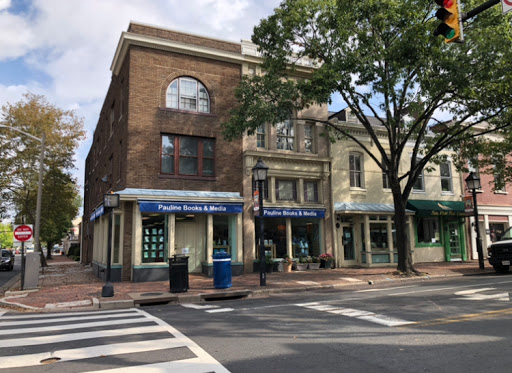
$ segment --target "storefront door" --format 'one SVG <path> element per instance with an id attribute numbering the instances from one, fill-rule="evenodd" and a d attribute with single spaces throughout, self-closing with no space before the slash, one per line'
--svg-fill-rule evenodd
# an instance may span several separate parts
<path id="1" fill-rule="evenodd" d="M 338 242 L 340 243 L 339 247 L 341 248 L 341 257 L 343 261 L 343 265 L 353 265 L 357 264 L 356 252 L 355 248 L 354 233 L 353 227 L 350 225 L 342 225 L 338 230 Z"/>
<path id="2" fill-rule="evenodd" d="M 447 241 L 449 246 L 450 258 L 452 260 L 462 259 L 461 244 L 459 234 L 459 226 L 456 222 L 447 223 L 447 236 L 448 240 Z"/>
<path id="3" fill-rule="evenodd" d="M 175 248 L 177 254 L 183 254 L 189 256 L 188 266 L 189 268 L 189 272 L 197 271 L 201 271 L 201 262 L 205 260 L 206 234 L 205 230 L 206 220 L 206 215 L 197 214 L 192 219 L 180 221 L 180 216 L 177 215 L 175 227 Z"/>

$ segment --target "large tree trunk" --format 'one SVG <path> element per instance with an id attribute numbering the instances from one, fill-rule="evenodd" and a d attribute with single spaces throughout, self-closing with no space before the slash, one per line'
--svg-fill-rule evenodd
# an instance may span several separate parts
<path id="1" fill-rule="evenodd" d="M 49 241 L 47 243 L 47 253 L 46 258 L 47 260 L 51 260 L 52 258 L 52 252 L 53 246 L 53 242 Z"/>
<path id="2" fill-rule="evenodd" d="M 406 200 L 404 200 L 399 186 L 392 189 L 394 204 L 394 221 L 396 232 L 396 241 L 398 257 L 398 261 L 397 270 L 408 276 L 419 273 L 415 269 L 412 262 L 412 257 L 407 226 L 406 205 Z"/>

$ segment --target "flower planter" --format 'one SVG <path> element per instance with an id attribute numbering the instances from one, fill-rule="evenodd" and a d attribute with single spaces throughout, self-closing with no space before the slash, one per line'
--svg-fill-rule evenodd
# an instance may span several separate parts
<path id="1" fill-rule="evenodd" d="M 320 266 L 321 268 L 330 269 L 332 268 L 333 260 L 321 260 Z"/>
<path id="2" fill-rule="evenodd" d="M 320 268 L 320 264 L 322 263 L 309 263 L 309 268 L 310 270 L 314 269 L 318 269 Z"/>
<path id="3" fill-rule="evenodd" d="M 282 263 L 283 269 L 284 272 L 287 273 L 291 272 L 292 270 L 293 263 Z"/>
<path id="4" fill-rule="evenodd" d="M 308 263 L 297 263 L 296 266 L 296 270 L 299 271 L 303 271 L 307 270 L 308 267 Z"/>

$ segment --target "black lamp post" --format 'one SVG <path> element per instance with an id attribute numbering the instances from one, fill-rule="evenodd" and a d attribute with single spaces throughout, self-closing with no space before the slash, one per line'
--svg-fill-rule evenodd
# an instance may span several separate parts
<path id="1" fill-rule="evenodd" d="M 109 210 L 108 234 L 107 253 L 107 265 L 106 282 L 102 289 L 102 297 L 114 297 L 114 290 L 113 286 L 111 282 L 111 270 L 112 248 L 112 228 L 113 212 L 114 208 L 119 207 L 120 203 L 120 194 L 104 194 L 104 208 Z"/>
<path id="2" fill-rule="evenodd" d="M 475 222 L 476 238 L 477 250 L 479 265 L 479 269 L 484 269 L 484 265 L 482 245 L 479 226 L 478 209 L 477 205 L 476 190 L 482 189 L 481 188 L 480 178 L 473 172 L 470 172 L 469 176 L 465 180 L 467 184 L 468 189 L 472 192 L 473 202 L 473 209 Z"/>
<path id="3" fill-rule="evenodd" d="M 260 269 L 260 286 L 266 286 L 266 278 L 265 257 L 264 234 L 264 230 L 263 195 L 263 184 L 267 177 L 268 170 L 269 168 L 260 158 L 252 169 L 253 175 L 254 180 L 258 183 L 259 197 L 259 210 L 260 232 L 259 236 L 260 242 L 259 247 Z"/>

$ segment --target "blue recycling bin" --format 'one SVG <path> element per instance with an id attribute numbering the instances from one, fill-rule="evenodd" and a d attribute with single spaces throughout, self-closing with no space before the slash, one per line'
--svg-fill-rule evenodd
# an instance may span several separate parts
<path id="1" fill-rule="evenodd" d="M 231 254 L 224 252 L 220 252 L 213 255 L 213 276 L 214 288 L 224 289 L 232 286 L 231 258 Z"/>

